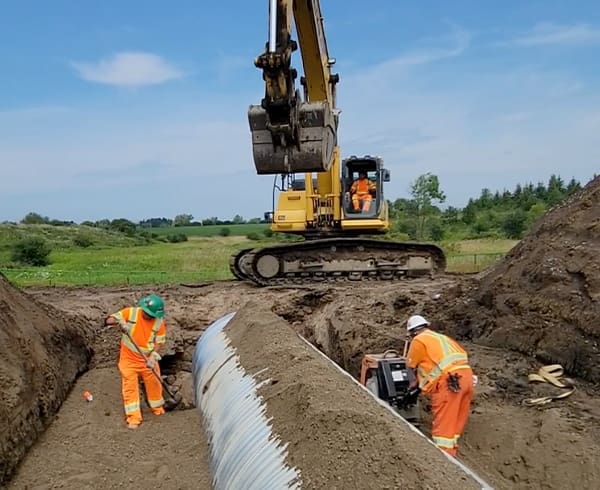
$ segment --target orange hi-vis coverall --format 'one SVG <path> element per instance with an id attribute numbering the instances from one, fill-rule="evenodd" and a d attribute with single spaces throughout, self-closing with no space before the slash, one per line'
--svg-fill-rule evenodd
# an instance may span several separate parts
<path id="1" fill-rule="evenodd" d="M 462 435 L 467 423 L 474 391 L 472 370 L 468 363 L 468 357 L 466 351 L 454 340 L 440 333 L 427 329 L 415 336 L 410 345 L 407 355 L 409 368 L 417 369 L 417 377 L 421 391 L 431 397 L 433 417 L 432 430 L 432 440 L 442 450 L 456 457 L 458 448 L 458 440 Z M 450 389 L 448 382 L 448 377 L 450 373 L 459 375 L 460 390 L 456 392 Z"/>
<path id="2" fill-rule="evenodd" d="M 121 340 L 120 356 L 118 365 L 122 379 L 122 393 L 126 420 L 128 424 L 139 425 L 142 421 L 138 376 L 142 377 L 151 411 L 156 415 L 164 415 L 164 402 L 161 384 L 146 365 L 146 361 L 138 352 L 127 336 L 123 332 Z M 166 342 L 166 325 L 163 319 L 144 318 L 141 308 L 130 307 L 121 310 L 112 316 L 119 320 L 129 322 L 129 334 L 147 358 L 155 347 L 159 347 Z M 156 362 L 154 370 L 160 378 L 160 367 Z"/>
<path id="3" fill-rule="evenodd" d="M 359 201 L 363 201 L 363 211 L 367 212 L 370 208 L 372 197 L 369 191 L 375 190 L 377 185 L 369 179 L 365 178 L 361 178 L 355 181 L 354 181 L 351 187 L 350 192 L 352 196 L 352 201 L 354 210 L 358 211 L 360 207 Z"/>

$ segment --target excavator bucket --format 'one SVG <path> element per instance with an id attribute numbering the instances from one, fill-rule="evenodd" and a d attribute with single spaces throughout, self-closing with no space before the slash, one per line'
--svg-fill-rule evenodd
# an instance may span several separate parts
<path id="1" fill-rule="evenodd" d="M 249 124 L 252 134 L 253 155 L 257 174 L 305 173 L 310 172 L 324 172 L 330 169 L 332 162 L 334 148 L 336 144 L 336 125 L 333 112 L 327 102 L 317 102 L 311 103 L 301 102 L 298 109 L 297 132 L 294 143 L 282 144 L 282 139 L 271 124 L 266 110 L 260 106 L 254 105 L 250 106 L 248 113 Z"/>

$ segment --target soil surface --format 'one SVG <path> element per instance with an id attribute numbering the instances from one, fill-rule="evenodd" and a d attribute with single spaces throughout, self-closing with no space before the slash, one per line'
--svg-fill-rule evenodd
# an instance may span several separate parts
<path id="1" fill-rule="evenodd" d="M 125 428 L 122 407 L 119 370 L 115 367 L 93 369 L 79 378 L 72 392 L 61 408 L 57 418 L 26 457 L 9 489 L 112 489 L 116 488 L 137 489 L 187 489 L 210 488 L 211 477 L 208 467 L 206 440 L 197 410 L 169 412 L 159 417 L 152 415 L 146 406 L 143 411 L 144 421 L 138 430 L 133 431 Z M 89 391 L 94 397 L 93 402 L 87 402 L 82 395 L 84 391 Z"/>
<path id="2" fill-rule="evenodd" d="M 86 369 L 91 354 L 89 347 L 91 336 L 85 327 L 83 318 L 75 318 L 37 301 L 11 286 L 0 273 L 0 486 L 12 475 L 17 464 L 31 445 L 51 422 L 54 415 L 67 395 L 77 375 Z"/>
<path id="3" fill-rule="evenodd" d="M 471 341 L 461 341 L 468 351 L 479 382 L 471 416 L 459 450 L 459 459 L 497 488 L 570 488 L 595 489 L 600 475 L 600 390 L 582 379 L 575 379 L 577 390 L 568 398 L 540 407 L 524 407 L 522 401 L 543 394 L 548 386 L 528 384 L 527 375 L 538 370 L 541 364 L 534 358 L 503 348 L 494 348 Z M 173 355 L 165 358 L 166 368 L 183 375 L 190 364 L 193 349 L 203 329 L 214 320 L 254 300 L 269 308 L 357 378 L 360 358 L 365 352 L 379 352 L 393 347 L 402 351 L 406 318 L 414 312 L 426 312 L 429 318 L 443 328 L 453 327 L 448 321 L 448 305 L 462 301 L 462 295 L 478 281 L 474 277 L 447 276 L 436 280 L 420 279 L 409 282 L 309 288 L 258 288 L 237 282 L 218 282 L 201 287 L 167 286 L 154 289 L 167 298 L 167 319 Z M 66 312 L 79 313 L 96 329 L 106 314 L 132 302 L 150 289 L 141 288 L 44 288 L 29 291 L 38 300 L 52 303 Z M 114 366 L 118 355 L 118 335 L 109 331 L 100 331 L 95 338 L 93 367 L 87 376 Z M 196 409 L 170 412 L 166 416 L 175 419 L 191 417 L 177 427 L 187 427 L 184 432 L 163 434 L 173 447 L 201 442 L 186 424 L 188 420 L 197 420 Z M 40 459 L 33 465 L 29 456 L 17 478 L 29 478 L 46 468 Z M 117 425 L 112 429 L 124 432 L 125 439 L 105 451 L 130 450 L 130 432 Z M 70 450 L 81 454 L 94 450 L 76 439 Z M 115 396 L 111 411 L 120 414 L 120 399 Z M 165 454 L 165 462 L 168 466 L 177 465 L 177 458 Z M 81 406 L 81 390 L 79 386 L 71 396 Z M 65 404 L 59 415 L 66 418 L 73 406 Z M 128 472 L 114 475 L 114 482 L 126 481 Z M 118 394 L 119 378 L 115 375 L 109 379 Z M 356 420 L 355 433 L 364 433 L 366 429 Z M 359 457 L 348 455 L 356 465 L 363 465 Z M 70 471 L 76 473 L 78 465 L 71 465 Z M 262 356 L 259 342 L 256 357 Z M 81 488 L 74 484 L 63 488 Z M 428 423 L 422 429 L 427 433 Z"/>

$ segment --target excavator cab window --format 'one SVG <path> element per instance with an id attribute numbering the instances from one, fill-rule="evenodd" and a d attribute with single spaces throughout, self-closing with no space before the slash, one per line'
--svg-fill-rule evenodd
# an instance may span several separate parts
<path id="1" fill-rule="evenodd" d="M 375 217 L 378 213 L 381 200 L 381 194 L 380 190 L 382 181 L 381 174 L 377 161 L 373 159 L 350 159 L 345 162 L 345 168 L 343 169 L 344 203 L 345 214 L 347 218 L 362 218 Z"/>

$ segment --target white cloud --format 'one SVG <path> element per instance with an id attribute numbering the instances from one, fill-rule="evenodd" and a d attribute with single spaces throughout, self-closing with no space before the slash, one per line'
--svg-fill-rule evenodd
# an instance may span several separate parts
<path id="1" fill-rule="evenodd" d="M 459 56 L 469 47 L 471 39 L 471 34 L 467 31 L 457 26 L 453 26 L 452 31 L 449 36 L 437 39 L 436 42 L 444 45 L 431 46 L 406 52 L 379 65 L 382 69 L 414 66 L 427 64 Z"/>
<path id="2" fill-rule="evenodd" d="M 109 58 L 102 59 L 94 63 L 82 62 L 73 62 L 72 65 L 82 79 L 93 82 L 119 86 L 132 87 L 159 84 L 182 77 L 183 73 L 160 56 L 151 53 L 137 52 L 120 52 Z"/>
<path id="3" fill-rule="evenodd" d="M 531 46 L 554 45 L 585 45 L 600 42 L 600 29 L 592 27 L 587 24 L 581 24 L 563 25 L 547 22 L 537 23 L 529 33 L 501 44 L 516 46 Z"/>

